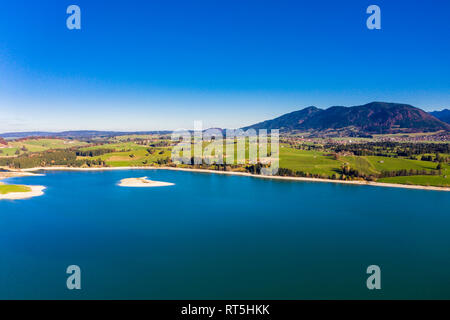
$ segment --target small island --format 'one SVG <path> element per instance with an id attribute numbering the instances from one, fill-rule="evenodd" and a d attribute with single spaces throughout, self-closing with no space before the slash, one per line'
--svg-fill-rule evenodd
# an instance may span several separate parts
<path id="1" fill-rule="evenodd" d="M 124 187 L 155 187 L 170 186 L 174 185 L 173 183 L 163 182 L 148 180 L 147 177 L 143 177 L 139 178 L 132 178 L 122 179 L 118 185 Z"/>
<path id="2" fill-rule="evenodd" d="M 6 200 L 27 199 L 33 197 L 40 196 L 44 194 L 43 190 L 46 188 L 42 186 L 35 186 L 13 185 L 9 185 L 0 183 L 0 200 Z"/>

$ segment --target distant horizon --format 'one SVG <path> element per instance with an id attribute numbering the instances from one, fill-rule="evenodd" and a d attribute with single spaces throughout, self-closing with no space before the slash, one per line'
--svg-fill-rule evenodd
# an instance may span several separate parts
<path id="1" fill-rule="evenodd" d="M 11 131 L 0 131 L 0 135 L 8 134 L 21 133 L 50 133 L 57 134 L 55 133 L 73 132 L 102 132 L 125 133 L 135 133 L 158 132 L 172 132 L 176 130 L 193 130 L 193 122 L 191 127 L 180 128 L 172 129 L 144 129 L 140 130 L 126 129 L 94 129 L 90 128 L 86 129 L 74 129 L 52 130 L 41 129 L 33 130 Z M 323 110 L 338 106 L 348 108 L 358 106 L 362 106 L 368 104 L 377 102 L 382 103 L 404 104 L 412 106 L 420 109 L 428 113 L 442 111 L 450 109 L 444 107 L 443 109 L 437 110 L 427 111 L 421 108 L 409 104 L 398 102 L 374 101 L 373 101 L 359 105 L 346 106 L 338 105 L 333 105 L 326 108 L 322 108 L 312 105 L 308 106 L 298 109 L 286 112 L 282 114 L 276 115 L 269 119 L 265 119 L 257 121 L 256 120 L 252 123 L 247 125 L 251 125 L 255 123 L 264 121 L 279 117 L 280 116 L 308 108 L 313 107 Z M 225 129 L 233 130 L 245 127 L 246 125 L 243 125 L 238 127 L 212 126 L 203 127 L 203 130 L 219 128 L 220 129 L 227 130 Z"/>

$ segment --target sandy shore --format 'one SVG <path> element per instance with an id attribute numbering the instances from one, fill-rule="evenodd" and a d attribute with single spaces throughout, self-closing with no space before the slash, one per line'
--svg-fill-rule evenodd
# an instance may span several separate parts
<path id="1" fill-rule="evenodd" d="M 155 187 L 170 186 L 175 185 L 172 183 L 164 182 L 148 180 L 147 177 L 143 177 L 139 178 L 132 178 L 122 179 L 118 185 L 124 187 Z"/>
<path id="2" fill-rule="evenodd" d="M 285 180 L 294 181 L 320 182 L 344 184 L 361 185 L 383 187 L 414 189 L 440 191 L 450 191 L 450 187 L 436 187 L 432 186 L 410 185 L 362 181 L 353 181 L 337 180 L 314 178 L 293 177 L 277 176 L 255 175 L 248 173 L 239 172 L 221 171 L 202 169 L 179 168 L 169 167 L 113 167 L 91 168 L 54 167 L 41 167 L 21 170 L 21 172 L 32 172 L 42 170 L 55 170 L 78 171 L 91 171 L 124 170 L 168 170 L 181 171 L 198 172 L 219 174 L 243 176 L 265 179 Z"/>
<path id="3" fill-rule="evenodd" d="M 20 171 L 12 171 L 0 172 L 0 180 L 9 178 L 13 177 L 17 177 L 34 176 L 39 176 L 39 174 L 35 174 L 22 170 Z"/>
<path id="4" fill-rule="evenodd" d="M 9 200 L 28 199 L 34 197 L 41 196 L 44 194 L 43 190 L 45 190 L 45 186 L 25 186 L 31 188 L 31 191 L 25 192 L 19 192 L 11 193 L 3 194 L 5 195 L 0 194 L 0 200 Z"/>

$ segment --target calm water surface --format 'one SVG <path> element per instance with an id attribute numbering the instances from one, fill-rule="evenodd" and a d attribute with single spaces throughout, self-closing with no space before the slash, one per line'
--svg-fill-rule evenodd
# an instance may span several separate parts
<path id="1" fill-rule="evenodd" d="M 98 172 L 46 172 L 45 176 L 8 179 L 8 183 L 46 185 L 45 196 L 26 200 L 0 201 L 0 299 L 36 298 L 43 299 L 239 299 L 433 298 L 450 298 L 450 194 L 446 192 L 302 182 L 290 182 L 210 174 L 159 170 L 126 170 Z M 173 182 L 176 186 L 153 188 L 124 188 L 116 185 L 121 179 L 142 176 L 159 181 Z M 66 267 L 73 264 L 80 265 L 82 272 L 82 291 L 66 290 Z M 372 264 L 380 265 L 382 274 L 382 290 L 374 292 L 366 288 L 366 267 Z"/>

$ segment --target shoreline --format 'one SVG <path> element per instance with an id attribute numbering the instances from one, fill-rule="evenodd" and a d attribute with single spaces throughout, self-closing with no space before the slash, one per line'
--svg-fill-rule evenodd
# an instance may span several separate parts
<path id="1" fill-rule="evenodd" d="M 123 170 L 165 170 L 182 171 L 204 173 L 210 173 L 227 175 L 242 176 L 264 179 L 311 182 L 331 183 L 370 186 L 398 188 L 421 190 L 442 191 L 450 192 L 450 187 L 440 187 L 416 185 L 397 184 L 389 183 L 361 181 L 333 180 L 329 179 L 300 177 L 278 176 L 258 175 L 242 172 L 220 171 L 205 169 L 178 168 L 174 167 L 161 167 L 139 166 L 134 167 L 110 167 L 88 168 L 62 167 L 39 167 L 19 170 L 18 173 L 28 173 L 42 170 L 49 171 L 100 171 Z"/>

